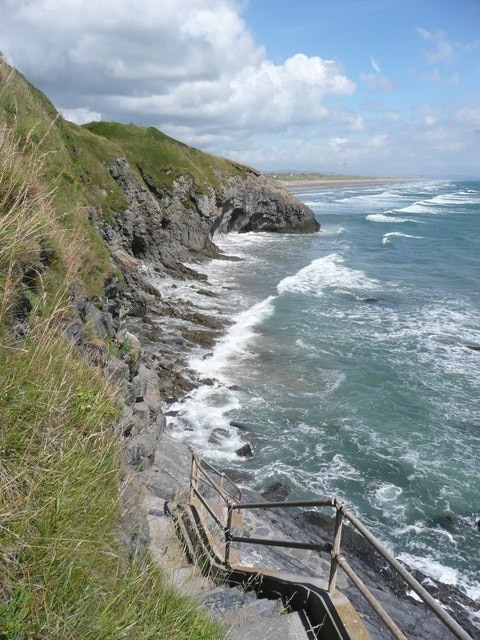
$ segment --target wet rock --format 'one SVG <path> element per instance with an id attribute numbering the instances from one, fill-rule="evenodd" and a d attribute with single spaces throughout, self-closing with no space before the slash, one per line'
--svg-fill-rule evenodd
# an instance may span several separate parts
<path id="1" fill-rule="evenodd" d="M 230 178 L 224 188 L 221 214 L 214 223 L 214 230 L 224 233 L 234 231 L 238 232 L 261 231 L 287 233 L 310 233 L 318 231 L 320 227 L 311 210 L 300 202 L 282 185 L 278 182 L 265 176 L 256 175 L 252 174 L 242 177 L 238 176 Z"/>
<path id="2" fill-rule="evenodd" d="M 253 452 L 250 444 L 247 443 L 235 451 L 236 455 L 240 457 L 248 458 L 253 457 Z"/>
<path id="3" fill-rule="evenodd" d="M 261 427 L 252 423 L 246 422 L 241 422 L 234 420 L 233 420 L 229 422 L 230 426 L 234 427 L 242 431 L 246 431 L 253 432 L 257 431 L 262 428 Z"/>
<path id="4" fill-rule="evenodd" d="M 438 526 L 448 531 L 454 531 L 456 526 L 457 521 L 457 517 L 452 513 L 445 513 L 443 514 L 438 514 L 432 517 L 427 523 L 429 526 L 438 527 Z"/>
<path id="5" fill-rule="evenodd" d="M 203 295 L 208 297 L 217 298 L 219 297 L 219 294 L 213 291 L 205 289 L 198 289 L 197 292 L 198 294 Z"/>
<path id="6" fill-rule="evenodd" d="M 202 330 L 193 329 L 189 330 L 184 330 L 181 335 L 188 341 L 203 347 L 206 348 L 210 348 L 214 345 L 217 334 L 207 330 Z"/>
<path id="7" fill-rule="evenodd" d="M 285 485 L 280 482 L 276 482 L 271 485 L 263 492 L 262 491 L 262 496 L 269 502 L 278 502 L 285 501 L 289 493 L 289 488 Z"/>
<path id="8" fill-rule="evenodd" d="M 128 310 L 127 314 L 130 316 L 141 318 L 147 315 L 148 310 L 145 304 L 138 304 L 133 306 Z"/>

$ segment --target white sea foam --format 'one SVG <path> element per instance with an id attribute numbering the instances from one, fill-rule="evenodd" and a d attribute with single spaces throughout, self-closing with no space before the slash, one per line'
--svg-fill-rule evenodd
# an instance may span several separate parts
<path id="1" fill-rule="evenodd" d="M 263 321 L 274 313 L 274 295 L 269 297 L 240 313 L 225 335 L 215 346 L 212 355 L 208 357 L 200 356 L 193 357 L 189 364 L 200 373 L 210 377 L 215 377 L 227 383 L 228 381 L 224 374 L 224 369 L 230 364 L 239 362 L 249 357 L 247 346 L 256 334 L 256 329 Z"/>
<path id="2" fill-rule="evenodd" d="M 416 556 L 406 553 L 399 553 L 398 558 L 413 567 L 418 569 L 427 575 L 446 584 L 457 586 L 458 582 L 459 574 L 458 570 L 446 566 L 437 561 L 433 558 L 429 557 Z"/>
<path id="3" fill-rule="evenodd" d="M 431 202 L 435 204 L 446 205 L 469 204 L 478 204 L 480 201 L 480 197 L 477 192 L 467 191 L 458 191 L 453 193 L 438 195 L 431 199 Z M 473 192 L 477 195 L 472 195 Z"/>
<path id="4" fill-rule="evenodd" d="M 380 501 L 393 501 L 397 499 L 404 491 L 399 487 L 390 483 L 384 484 L 375 491 L 375 497 Z"/>
<path id="5" fill-rule="evenodd" d="M 418 221 L 413 219 L 400 217 L 391 215 L 387 215 L 385 213 L 381 214 L 370 214 L 366 216 L 367 220 L 372 222 L 389 223 L 417 223 Z"/>
<path id="6" fill-rule="evenodd" d="M 390 244 L 393 237 L 400 237 L 418 239 L 423 239 L 423 237 L 414 235 L 406 234 L 399 232 L 389 232 L 384 235 L 382 241 L 384 245 Z"/>
<path id="7" fill-rule="evenodd" d="M 432 208 L 427 207 L 429 201 L 420 201 L 399 209 L 398 210 L 399 213 L 412 213 L 419 214 L 432 213 Z"/>
<path id="8" fill-rule="evenodd" d="M 172 434 L 175 439 L 182 441 L 187 441 L 213 459 L 233 460 L 237 458 L 235 451 L 245 443 L 241 438 L 237 429 L 230 427 L 229 412 L 236 410 L 241 406 L 238 396 L 235 392 L 220 384 L 212 386 L 202 386 L 192 391 L 186 400 L 171 405 L 170 409 L 179 413 L 170 421 L 174 428 Z"/>
<path id="9" fill-rule="evenodd" d="M 288 276 L 278 283 L 277 290 L 280 295 L 288 293 L 307 294 L 321 296 L 327 288 L 368 289 L 375 289 L 379 287 L 378 281 L 368 278 L 361 270 L 355 270 L 345 266 L 343 257 L 337 252 L 315 260 L 292 276 Z"/>

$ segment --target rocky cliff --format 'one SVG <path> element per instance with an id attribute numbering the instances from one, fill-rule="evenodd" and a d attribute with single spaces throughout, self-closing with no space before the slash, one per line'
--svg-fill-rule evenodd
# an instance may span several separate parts
<path id="1" fill-rule="evenodd" d="M 118 250 L 124 251 L 135 258 L 149 261 L 158 268 L 163 267 L 178 274 L 182 262 L 216 256 L 219 252 L 212 240 L 213 233 L 260 231 L 290 233 L 309 233 L 318 231 L 320 226 L 309 209 L 290 194 L 282 185 L 267 177 L 248 171 L 242 176 L 231 176 L 221 181 L 217 187 L 211 186 L 199 193 L 192 177 L 187 174 L 179 175 L 172 183 L 170 190 L 162 189 L 151 179 L 144 175 L 141 180 L 133 171 L 125 158 L 119 158 L 108 167 L 111 174 L 124 193 L 128 204 L 126 209 L 115 214 L 113 224 L 103 224 L 104 236 L 112 252 L 113 257 L 118 259 Z"/>

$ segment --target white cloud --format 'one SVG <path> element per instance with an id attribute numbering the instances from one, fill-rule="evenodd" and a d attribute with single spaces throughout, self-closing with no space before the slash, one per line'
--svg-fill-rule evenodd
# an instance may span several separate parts
<path id="1" fill-rule="evenodd" d="M 416 30 L 422 38 L 423 40 L 432 44 L 432 48 L 426 51 L 425 54 L 426 60 L 429 65 L 432 65 L 440 63 L 447 66 L 451 66 L 455 60 L 455 50 L 454 45 L 450 42 L 446 33 L 442 31 L 431 32 L 423 28 L 417 28 Z"/>
<path id="2" fill-rule="evenodd" d="M 101 113 L 93 111 L 87 108 L 81 107 L 71 109 L 65 108 L 65 109 L 60 107 L 60 111 L 62 115 L 65 119 L 80 125 L 95 121 L 101 121 Z"/>
<path id="3" fill-rule="evenodd" d="M 381 71 L 379 64 L 375 59 L 371 57 L 370 60 L 370 62 L 376 74 L 378 75 L 382 72 Z"/>
<path id="4" fill-rule="evenodd" d="M 480 106 L 474 106 L 470 107 L 463 107 L 457 110 L 455 114 L 454 119 L 458 124 L 465 125 L 471 127 L 480 127 Z"/>
<path id="5" fill-rule="evenodd" d="M 67 8 L 63 0 L 0 0 L 3 25 L 0 29 L 0 48 L 7 51 L 11 60 L 24 71 L 32 82 L 39 84 L 63 111 L 81 119 L 83 107 L 108 119 L 153 124 L 170 132 L 182 126 L 188 141 L 201 128 L 208 135 L 221 134 L 222 129 L 232 129 L 242 135 L 263 131 L 277 131 L 289 127 L 315 123 L 328 116 L 328 100 L 351 95 L 357 89 L 337 62 L 299 54 L 289 57 L 281 64 L 275 64 L 266 58 L 264 48 L 256 44 L 241 18 L 239 4 L 233 0 L 144 0 L 140 9 L 136 0 L 98 0 L 94 3 L 81 0 L 70 0 Z"/>
<path id="6" fill-rule="evenodd" d="M 155 126 L 173 136 L 200 148 L 263 168 L 288 168 L 349 171 L 355 173 L 406 175 L 428 172 L 428 164 L 436 164 L 439 172 L 456 163 L 478 168 L 478 131 L 480 117 L 477 104 L 466 99 L 455 108 L 457 87 L 446 109 L 408 111 L 408 85 L 394 85 L 382 72 L 382 63 L 372 55 L 367 72 L 359 77 L 358 89 L 339 61 L 300 53 L 270 60 L 264 47 L 255 41 L 241 16 L 245 0 L 145 0 L 140 4 L 134 0 L 0 0 L 0 50 L 52 99 L 66 117 L 80 124 L 100 118 Z M 428 81 L 445 82 L 442 89 L 449 91 L 460 78 L 452 66 L 462 46 L 452 43 L 444 32 L 418 29 L 425 55 L 422 71 Z M 398 89 L 398 99 L 393 105 L 381 102 L 382 93 Z M 436 96 L 438 87 L 429 87 L 429 96 Z M 463 149 L 457 158 L 451 153 L 454 148 Z M 416 94 L 411 100 L 421 102 L 422 96 Z M 461 67 L 462 81 L 469 76 Z"/>

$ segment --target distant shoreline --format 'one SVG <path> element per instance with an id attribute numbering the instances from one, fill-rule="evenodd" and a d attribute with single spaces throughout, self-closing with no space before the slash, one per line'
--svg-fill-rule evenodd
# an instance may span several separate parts
<path id="1" fill-rule="evenodd" d="M 330 178 L 304 179 L 278 180 L 280 183 L 289 188 L 319 188 L 323 187 L 328 188 L 337 186 L 341 187 L 348 186 L 358 186 L 363 185 L 370 186 L 394 183 L 417 182 L 420 178 L 346 178 Z"/>

